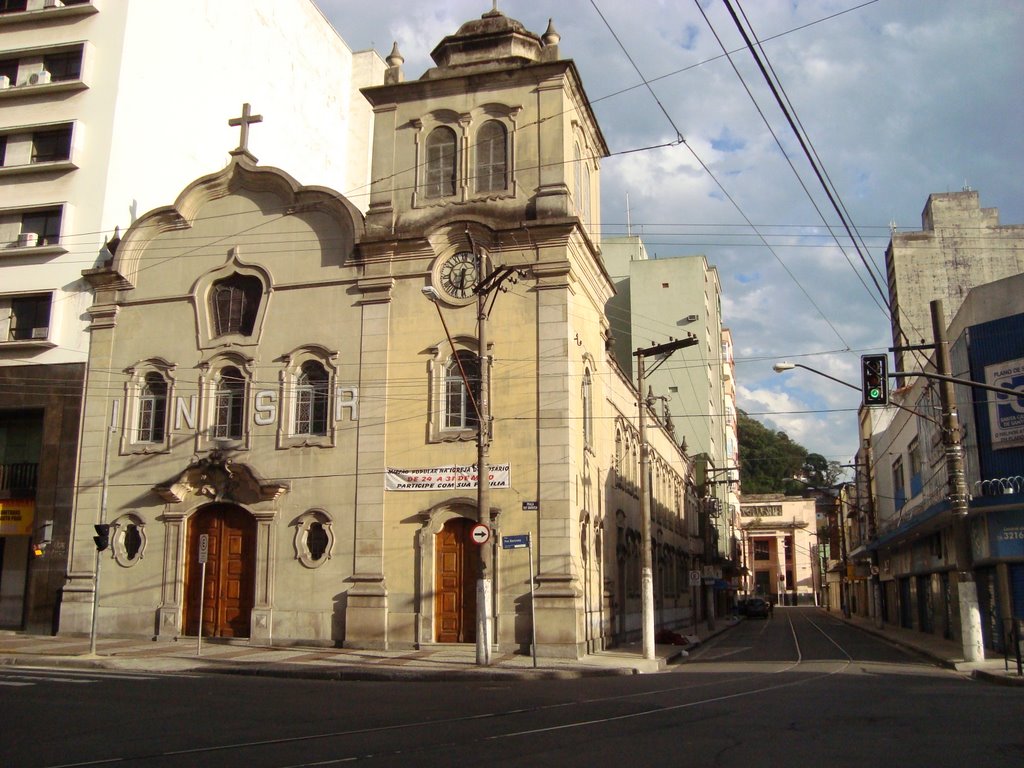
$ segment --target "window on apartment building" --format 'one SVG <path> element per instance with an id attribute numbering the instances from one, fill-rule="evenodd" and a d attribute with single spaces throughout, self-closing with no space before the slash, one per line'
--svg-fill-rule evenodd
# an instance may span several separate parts
<path id="1" fill-rule="evenodd" d="M 49 334 L 49 324 L 52 300 L 52 296 L 48 293 L 39 295 L 17 296 L 10 299 L 11 313 L 8 340 L 13 341 L 20 341 L 36 339 L 46 339 Z"/>
<path id="2" fill-rule="evenodd" d="M 477 354 L 470 350 L 459 350 L 450 357 L 445 367 L 444 380 L 444 412 L 442 422 L 445 429 L 467 429 L 476 428 L 479 423 L 475 402 L 479 390 L 480 376 L 480 366 Z M 471 398 L 466 386 L 466 380 L 474 390 Z"/>
<path id="3" fill-rule="evenodd" d="M 477 134 L 476 151 L 476 191 L 481 192 L 504 191 L 508 185 L 507 162 L 507 131 L 504 125 L 496 120 L 490 120 L 483 124 Z"/>
<path id="4" fill-rule="evenodd" d="M 0 14 L 8 13 L 21 12 L 27 10 L 27 0 L 0 0 Z"/>
<path id="5" fill-rule="evenodd" d="M 231 365 L 221 370 L 215 396 L 213 438 L 240 440 L 243 436 L 245 405 L 245 380 L 239 370 Z"/>
<path id="6" fill-rule="evenodd" d="M 311 360 L 303 363 L 296 384 L 295 418 L 294 433 L 298 435 L 326 435 L 328 426 L 329 376 L 323 365 L 316 361 Z"/>
<path id="7" fill-rule="evenodd" d="M 39 246 L 59 244 L 61 221 L 61 208 L 54 208 L 34 210 L 23 213 L 21 224 L 21 233 L 34 233 L 36 237 L 35 244 Z"/>
<path id="8" fill-rule="evenodd" d="M 32 134 L 32 146 L 31 163 L 55 162 L 70 159 L 72 130 L 70 124 L 56 128 L 37 131 Z"/>
<path id="9" fill-rule="evenodd" d="M 904 468 L 902 457 L 898 457 L 894 462 L 892 466 L 893 492 L 895 510 L 900 510 L 906 502 L 906 494 Z"/>
<path id="10" fill-rule="evenodd" d="M 769 541 L 765 540 L 756 540 L 753 542 L 754 546 L 754 559 L 757 560 L 766 561 L 770 559 Z"/>
<path id="11" fill-rule="evenodd" d="M 81 76 L 83 48 L 79 47 L 74 49 L 43 55 L 43 69 L 50 73 L 51 82 L 78 80 Z"/>
<path id="12" fill-rule="evenodd" d="M 231 334 L 252 335 L 263 289 L 262 281 L 253 276 L 236 274 L 214 283 L 212 294 L 213 313 L 216 336 Z"/>
<path id="13" fill-rule="evenodd" d="M 17 59 L 7 59 L 5 60 L 0 60 L 0 77 L 8 77 L 8 85 L 15 85 L 17 82 L 19 63 Z"/>
<path id="14" fill-rule="evenodd" d="M 6 165 L 6 155 L 8 139 L 8 135 L 0 135 L 0 167 Z"/>
<path id="15" fill-rule="evenodd" d="M 138 428 L 137 441 L 148 443 L 160 443 L 164 441 L 166 423 L 168 386 L 166 380 L 158 372 L 150 372 L 146 376 L 139 394 Z"/>
<path id="16" fill-rule="evenodd" d="M 908 447 L 908 454 L 910 474 L 910 494 L 911 498 L 915 497 L 923 491 L 923 464 L 922 453 L 919 438 L 915 436 L 911 441 Z"/>
<path id="17" fill-rule="evenodd" d="M 457 138 L 455 132 L 450 128 L 442 126 L 431 131 L 426 140 L 425 185 L 424 193 L 426 197 L 431 198 L 455 195 L 457 166 Z"/>

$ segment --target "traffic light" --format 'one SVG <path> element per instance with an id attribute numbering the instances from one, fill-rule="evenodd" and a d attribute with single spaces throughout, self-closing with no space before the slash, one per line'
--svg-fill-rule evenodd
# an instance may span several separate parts
<path id="1" fill-rule="evenodd" d="M 888 357 L 884 354 L 878 355 L 861 355 L 861 362 L 863 406 L 883 406 L 888 405 L 889 398 L 888 383 Z"/>
<path id="2" fill-rule="evenodd" d="M 101 552 L 108 548 L 109 544 L 109 534 L 110 524 L 97 524 L 93 526 L 97 535 L 93 537 L 98 552 Z"/>

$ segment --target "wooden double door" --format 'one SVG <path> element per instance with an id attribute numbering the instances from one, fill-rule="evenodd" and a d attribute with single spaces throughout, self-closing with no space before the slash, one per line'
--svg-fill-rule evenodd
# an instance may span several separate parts
<path id="1" fill-rule="evenodd" d="M 202 636 L 208 637 L 247 638 L 250 634 L 250 622 L 255 590 L 256 522 L 246 510 L 233 505 L 216 504 L 204 508 L 192 516 L 188 530 L 187 560 L 185 572 L 185 635 L 196 635 L 200 624 L 200 602 L 202 606 Z M 208 535 L 208 550 L 205 579 L 205 593 L 201 602 L 202 567 L 199 561 L 200 535 Z"/>
<path id="2" fill-rule="evenodd" d="M 435 586 L 434 613 L 435 641 L 441 643 L 474 643 L 476 639 L 476 583 L 479 570 L 479 545 L 472 541 L 471 532 L 475 522 L 465 518 L 453 518 L 447 522 L 435 538 Z"/>

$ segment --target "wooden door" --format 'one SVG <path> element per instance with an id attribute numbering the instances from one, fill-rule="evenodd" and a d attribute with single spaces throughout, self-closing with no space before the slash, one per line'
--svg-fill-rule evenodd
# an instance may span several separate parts
<path id="1" fill-rule="evenodd" d="M 202 569 L 198 562 L 199 538 L 202 533 L 208 535 L 208 555 L 203 603 L 202 627 L 203 637 L 249 637 L 251 612 L 254 604 L 255 578 L 255 520 L 242 508 L 226 505 L 218 505 L 206 508 L 194 516 L 189 527 L 186 573 L 186 611 L 185 634 L 196 634 L 199 624 L 199 600 Z"/>
<path id="2" fill-rule="evenodd" d="M 478 569 L 479 548 L 471 539 L 471 532 L 474 522 L 464 518 L 454 518 L 446 523 L 435 539 L 435 608 L 434 612 L 436 641 L 443 643 L 475 643 L 476 601 L 476 584 Z"/>

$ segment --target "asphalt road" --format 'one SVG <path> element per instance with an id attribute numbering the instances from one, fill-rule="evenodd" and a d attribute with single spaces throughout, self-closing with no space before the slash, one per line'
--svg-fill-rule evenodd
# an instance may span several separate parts
<path id="1" fill-rule="evenodd" d="M 75 766 L 198 766 L 274 768 L 359 764 L 376 766 L 613 766 L 623 768 L 646 766 L 900 766 L 1024 766 L 1024 691 L 983 683 L 933 666 L 814 609 L 777 608 L 772 619 L 746 621 L 698 650 L 688 661 L 663 674 L 570 680 L 438 683 L 331 682 L 209 675 L 170 675 L 0 668 L 0 765 L 4 768 Z"/>

